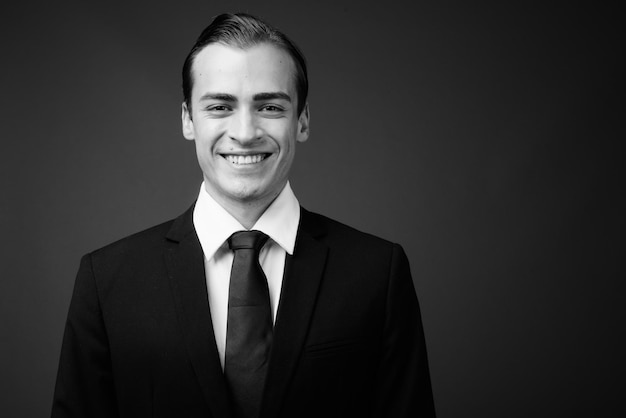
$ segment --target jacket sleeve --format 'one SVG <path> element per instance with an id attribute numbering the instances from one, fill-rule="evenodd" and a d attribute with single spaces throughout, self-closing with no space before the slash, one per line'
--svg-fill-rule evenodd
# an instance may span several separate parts
<path id="1" fill-rule="evenodd" d="M 52 418 L 85 418 L 110 418 L 119 416 L 117 409 L 113 380 L 111 359 L 107 335 L 101 309 L 90 254 L 82 258 L 75 284 L 64 333 L 59 366 L 53 401 Z"/>
<path id="2" fill-rule="evenodd" d="M 375 396 L 374 417 L 393 417 L 435 417 L 435 410 L 427 360 L 425 341 L 418 302 L 411 276 L 408 259 L 402 248 L 396 244 L 393 249 L 386 303 L 386 312 L 380 364 L 378 370 L 377 387 Z"/>

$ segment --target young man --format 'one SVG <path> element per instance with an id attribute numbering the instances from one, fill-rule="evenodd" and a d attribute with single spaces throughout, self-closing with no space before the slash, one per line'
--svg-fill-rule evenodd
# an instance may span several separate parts
<path id="1" fill-rule="evenodd" d="M 182 124 L 184 138 L 194 141 L 204 180 L 196 203 L 179 218 L 121 240 L 82 258 L 68 317 L 53 407 L 53 417 L 333 417 L 434 417 L 434 409 L 420 314 L 406 256 L 400 246 L 363 233 L 301 208 L 287 181 L 297 142 L 307 141 L 309 131 L 308 88 L 305 58 L 286 36 L 250 15 L 219 15 L 200 36 L 184 64 Z"/>

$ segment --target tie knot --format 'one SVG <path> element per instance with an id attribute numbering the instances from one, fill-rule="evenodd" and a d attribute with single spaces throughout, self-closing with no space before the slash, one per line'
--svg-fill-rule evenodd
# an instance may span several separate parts
<path id="1" fill-rule="evenodd" d="M 269 237 L 261 231 L 255 230 L 249 231 L 239 231 L 232 234 L 228 239 L 228 243 L 231 250 L 248 249 L 254 249 L 257 253 L 261 249 Z"/>

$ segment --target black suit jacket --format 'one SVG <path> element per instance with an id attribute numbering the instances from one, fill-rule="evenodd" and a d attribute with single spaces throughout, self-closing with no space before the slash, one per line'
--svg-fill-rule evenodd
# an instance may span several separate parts
<path id="1" fill-rule="evenodd" d="M 406 256 L 400 246 L 361 232 L 303 209 L 293 256 L 287 257 L 262 408 L 261 417 L 434 417 L 434 409 L 420 314 Z M 52 417 L 217 417 L 231 417 L 231 408 L 214 338 L 208 301 L 202 250 L 194 229 L 191 209 L 178 218 L 119 241 L 83 257 L 77 277 L 66 325 L 52 411 Z"/>

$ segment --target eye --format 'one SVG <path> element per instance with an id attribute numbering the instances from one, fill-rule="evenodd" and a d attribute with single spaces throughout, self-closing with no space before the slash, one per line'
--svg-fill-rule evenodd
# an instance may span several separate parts
<path id="1" fill-rule="evenodd" d="M 262 106 L 258 109 L 263 113 L 274 114 L 278 114 L 284 111 L 285 110 L 281 107 L 276 105 L 271 104 L 267 104 Z"/>
<path id="2" fill-rule="evenodd" d="M 207 107 L 206 110 L 212 112 L 225 112 L 230 110 L 230 107 L 226 105 L 219 104 L 217 105 L 212 105 Z"/>
<path id="3" fill-rule="evenodd" d="M 213 118 L 221 118 L 228 117 L 232 112 L 232 107 L 227 104 L 209 104 L 204 109 L 206 117 Z"/>

